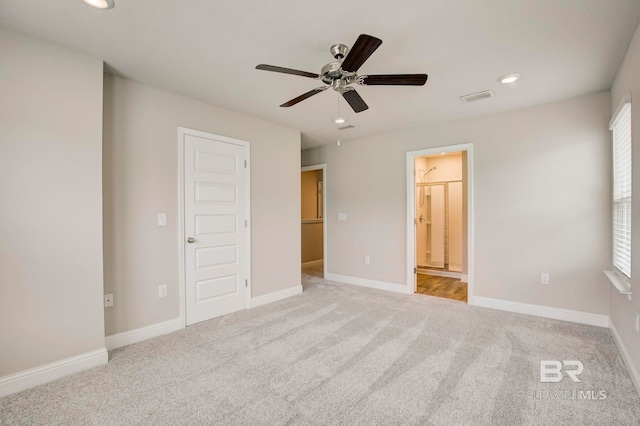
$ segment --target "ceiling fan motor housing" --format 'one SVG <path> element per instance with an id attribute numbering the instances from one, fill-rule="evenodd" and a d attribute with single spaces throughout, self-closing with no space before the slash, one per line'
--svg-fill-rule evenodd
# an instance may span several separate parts
<path id="1" fill-rule="evenodd" d="M 341 61 L 335 61 L 329 63 L 322 67 L 321 71 L 320 76 L 323 82 L 327 84 L 332 84 L 334 80 L 342 78 L 341 67 Z"/>
<path id="2" fill-rule="evenodd" d="M 325 83 L 329 85 L 333 85 L 335 81 L 343 80 L 346 84 L 350 84 L 355 81 L 356 77 L 355 73 L 346 73 L 341 69 L 342 61 L 335 61 L 327 64 L 322 68 L 319 78 Z"/>

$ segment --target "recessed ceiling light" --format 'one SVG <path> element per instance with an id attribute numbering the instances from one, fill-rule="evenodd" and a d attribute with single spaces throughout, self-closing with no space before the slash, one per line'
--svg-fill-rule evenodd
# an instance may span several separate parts
<path id="1" fill-rule="evenodd" d="M 518 73 L 510 73 L 512 74 L 508 74 L 500 76 L 497 81 L 503 84 L 508 84 L 516 82 L 522 76 Z"/>
<path id="2" fill-rule="evenodd" d="M 338 117 L 333 120 L 335 124 L 343 124 L 347 122 L 347 119 L 342 117 Z"/>
<path id="3" fill-rule="evenodd" d="M 102 9 L 109 9 L 114 7 L 114 0 L 83 0 L 85 3 L 95 8 Z"/>

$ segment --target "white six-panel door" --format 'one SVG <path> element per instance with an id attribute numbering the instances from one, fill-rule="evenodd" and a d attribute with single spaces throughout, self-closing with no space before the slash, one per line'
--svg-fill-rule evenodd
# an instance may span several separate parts
<path id="1" fill-rule="evenodd" d="M 246 197 L 247 185 L 245 172 L 247 155 L 247 147 L 213 135 L 199 134 L 184 134 L 184 254 L 186 325 L 192 324 L 246 308 L 247 280 L 247 212 Z"/>

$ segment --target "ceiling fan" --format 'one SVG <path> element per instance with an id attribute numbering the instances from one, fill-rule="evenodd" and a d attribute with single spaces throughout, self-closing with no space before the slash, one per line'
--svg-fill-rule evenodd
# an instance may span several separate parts
<path id="1" fill-rule="evenodd" d="M 420 86 L 425 84 L 428 76 L 424 74 L 358 75 L 357 71 L 382 43 L 381 39 L 361 33 L 350 51 L 345 44 L 336 44 L 330 47 L 330 52 L 336 60 L 323 66 L 319 74 L 264 64 L 257 65 L 255 69 L 295 75 L 321 80 L 325 85 L 314 89 L 299 96 L 279 106 L 290 107 L 312 96 L 322 92 L 331 87 L 342 95 L 356 113 L 361 112 L 369 108 L 351 84 L 355 83 L 364 86 L 387 85 Z"/>

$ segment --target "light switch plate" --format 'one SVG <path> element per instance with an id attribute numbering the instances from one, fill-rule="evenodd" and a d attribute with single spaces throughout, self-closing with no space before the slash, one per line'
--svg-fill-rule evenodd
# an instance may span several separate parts
<path id="1" fill-rule="evenodd" d="M 157 222 L 158 226 L 166 226 L 167 224 L 167 217 L 166 213 L 158 213 L 157 218 Z"/>
<path id="2" fill-rule="evenodd" d="M 345 213 L 338 213 L 338 221 L 346 221 L 347 219 L 347 214 Z"/>
<path id="3" fill-rule="evenodd" d="M 105 294 L 104 297 L 104 305 L 105 307 L 109 307 L 113 306 L 113 294 Z"/>

